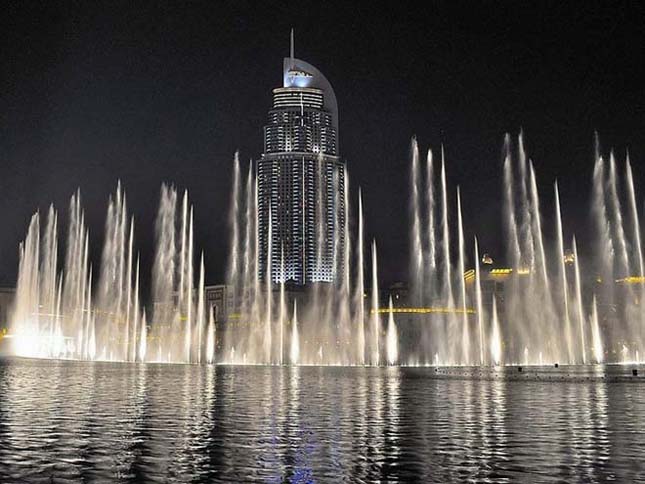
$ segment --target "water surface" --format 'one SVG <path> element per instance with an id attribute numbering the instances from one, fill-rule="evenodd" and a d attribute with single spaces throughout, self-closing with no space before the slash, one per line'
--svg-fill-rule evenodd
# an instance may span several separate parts
<path id="1" fill-rule="evenodd" d="M 467 480 L 482 482 L 645 482 L 645 377 L 631 377 L 631 367 L 535 369 L 491 370 L 303 367 L 286 368 L 133 364 L 7 359 L 0 360 L 0 482 L 462 482 Z"/>

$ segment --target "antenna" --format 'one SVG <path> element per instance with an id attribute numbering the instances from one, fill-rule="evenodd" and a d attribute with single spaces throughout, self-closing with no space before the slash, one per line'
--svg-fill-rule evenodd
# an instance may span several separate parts
<path id="1" fill-rule="evenodd" d="M 294 43 L 295 45 L 294 38 L 294 30 L 292 27 L 290 34 L 290 53 L 291 63 L 293 67 L 294 57 L 294 49 L 295 51 Z"/>

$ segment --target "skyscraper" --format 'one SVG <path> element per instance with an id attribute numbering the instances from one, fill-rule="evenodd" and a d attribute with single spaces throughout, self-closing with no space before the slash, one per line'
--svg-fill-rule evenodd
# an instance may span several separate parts
<path id="1" fill-rule="evenodd" d="M 337 282 L 344 270 L 342 254 L 345 246 L 345 202 L 343 197 L 345 181 L 345 163 L 339 158 L 338 123 L 338 109 L 335 94 L 330 83 L 320 71 L 309 63 L 294 57 L 294 44 L 292 31 L 290 57 L 283 59 L 283 86 L 273 89 L 273 105 L 268 114 L 268 123 L 264 128 L 264 151 L 257 163 L 258 202 L 259 274 L 263 280 L 268 272 L 275 283 L 283 279 L 301 285 L 318 282 Z M 282 270 L 282 255 L 284 255 L 284 274 Z"/>

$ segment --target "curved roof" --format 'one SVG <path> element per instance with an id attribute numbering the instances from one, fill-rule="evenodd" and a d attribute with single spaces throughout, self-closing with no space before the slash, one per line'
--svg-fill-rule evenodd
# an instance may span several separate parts
<path id="1" fill-rule="evenodd" d="M 336 97 L 333 89 L 330 83 L 324 75 L 314 66 L 300 59 L 289 57 L 285 57 L 283 61 L 283 87 L 304 87 L 321 89 L 324 94 L 324 102 L 323 107 L 332 114 L 332 122 L 335 129 L 338 130 L 338 109 Z"/>

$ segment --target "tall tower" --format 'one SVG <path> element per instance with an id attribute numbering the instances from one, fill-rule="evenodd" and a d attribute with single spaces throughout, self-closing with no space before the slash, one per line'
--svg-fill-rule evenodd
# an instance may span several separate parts
<path id="1" fill-rule="evenodd" d="M 338 153 L 338 109 L 335 95 L 330 83 L 320 71 L 309 63 L 294 57 L 294 43 L 292 30 L 290 56 L 283 59 L 283 85 L 273 90 L 273 105 L 268 114 L 268 123 L 264 128 L 264 151 L 257 163 L 258 203 L 259 275 L 264 281 L 269 268 L 272 281 L 277 282 L 283 280 L 300 285 L 319 282 L 334 282 L 342 280 L 345 239 L 345 202 L 343 197 L 345 180 L 345 165 Z M 284 275 L 281 262 L 284 253 Z"/>

